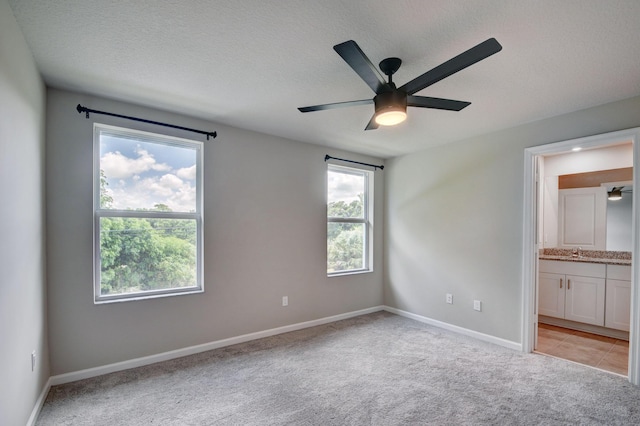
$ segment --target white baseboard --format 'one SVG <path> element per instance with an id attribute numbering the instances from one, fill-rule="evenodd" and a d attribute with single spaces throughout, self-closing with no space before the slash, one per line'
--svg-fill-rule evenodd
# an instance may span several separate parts
<path id="1" fill-rule="evenodd" d="M 32 426 L 34 425 L 43 406 L 50 389 L 52 381 L 50 377 L 45 384 L 36 402 L 29 418 L 25 426 Z"/>
<path id="2" fill-rule="evenodd" d="M 431 325 L 451 331 L 461 334 L 483 341 L 491 343 L 511 349 L 519 351 L 522 351 L 522 344 L 482 333 L 433 319 L 384 305 L 383 308 L 384 310 L 397 315 L 412 319 Z"/>
<path id="3" fill-rule="evenodd" d="M 383 310 L 383 306 L 379 306 L 304 322 L 243 335 L 184 348 L 148 356 L 106 365 L 63 374 L 50 377 L 50 386 L 58 385 L 120 371 L 178 358 L 220 348 L 276 335 L 308 328 Z"/>
<path id="4" fill-rule="evenodd" d="M 43 389 L 38 399 L 27 424 L 29 426 L 34 424 L 52 385 L 53 386 L 94 377 L 115 372 L 157 363 L 241 343 L 330 323 L 383 310 L 401 316 L 422 322 L 431 325 L 515 350 L 522 351 L 521 344 L 453 325 L 388 306 L 378 306 L 314 320 L 280 327 L 211 342 L 139 358 L 63 374 L 50 377 Z"/>

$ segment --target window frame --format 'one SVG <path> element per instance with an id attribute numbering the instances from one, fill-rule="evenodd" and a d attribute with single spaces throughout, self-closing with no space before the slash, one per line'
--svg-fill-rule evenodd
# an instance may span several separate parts
<path id="1" fill-rule="evenodd" d="M 326 255 L 327 276 L 330 277 L 368 273 L 373 272 L 373 208 L 374 172 L 364 168 L 344 166 L 331 163 L 327 163 L 326 176 L 326 189 L 325 193 L 326 199 L 325 207 L 326 205 L 327 229 L 327 250 Z M 363 266 L 362 268 L 328 272 L 328 227 L 330 223 L 343 223 L 364 224 L 363 249 Z M 329 190 L 328 179 L 330 171 L 347 174 L 362 176 L 364 177 L 363 212 L 363 218 L 358 218 L 328 217 Z"/>
<path id="2" fill-rule="evenodd" d="M 93 280 L 94 304 L 112 303 L 198 293 L 204 292 L 203 277 L 203 216 L 203 142 L 133 129 L 97 123 L 93 124 L 93 149 L 94 153 L 93 180 Z M 100 219 L 104 217 L 138 218 L 161 219 L 182 219 L 195 220 L 196 226 L 196 285 L 188 287 L 178 287 L 140 292 L 111 295 L 101 295 L 101 274 Z M 176 212 L 102 209 L 100 202 L 100 137 L 103 132 L 149 143 L 194 149 L 196 154 L 196 189 L 196 207 L 194 212 Z"/>

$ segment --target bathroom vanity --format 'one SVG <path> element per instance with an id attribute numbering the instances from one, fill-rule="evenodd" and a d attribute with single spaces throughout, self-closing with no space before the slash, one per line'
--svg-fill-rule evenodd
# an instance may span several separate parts
<path id="1" fill-rule="evenodd" d="M 630 320 L 631 260 L 631 254 L 627 252 L 583 251 L 578 256 L 570 250 L 562 249 L 546 249 L 539 255 L 539 281 L 538 310 L 540 322 L 607 335 L 618 338 L 628 336 Z"/>

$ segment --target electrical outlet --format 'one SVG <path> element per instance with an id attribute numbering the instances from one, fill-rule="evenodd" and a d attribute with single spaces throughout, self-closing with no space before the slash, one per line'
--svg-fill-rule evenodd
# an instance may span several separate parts
<path id="1" fill-rule="evenodd" d="M 34 349 L 31 354 L 31 363 L 32 373 L 35 369 L 36 361 L 36 352 Z"/>
<path id="2" fill-rule="evenodd" d="M 288 306 L 288 296 L 283 296 L 282 299 L 282 306 Z"/>
<path id="3" fill-rule="evenodd" d="M 473 306 L 474 310 L 479 311 L 483 310 L 482 309 L 481 307 L 482 303 L 480 300 L 474 300 L 474 304 Z"/>
<path id="4" fill-rule="evenodd" d="M 453 295 L 448 293 L 446 295 L 446 303 L 451 304 L 453 304 Z"/>

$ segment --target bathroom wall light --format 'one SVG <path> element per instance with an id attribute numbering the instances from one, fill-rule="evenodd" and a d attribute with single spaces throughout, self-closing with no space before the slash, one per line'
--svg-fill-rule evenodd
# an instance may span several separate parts
<path id="1" fill-rule="evenodd" d="M 610 191 L 608 193 L 608 200 L 615 201 L 622 199 L 622 193 L 621 191 L 623 187 L 615 187 Z"/>

